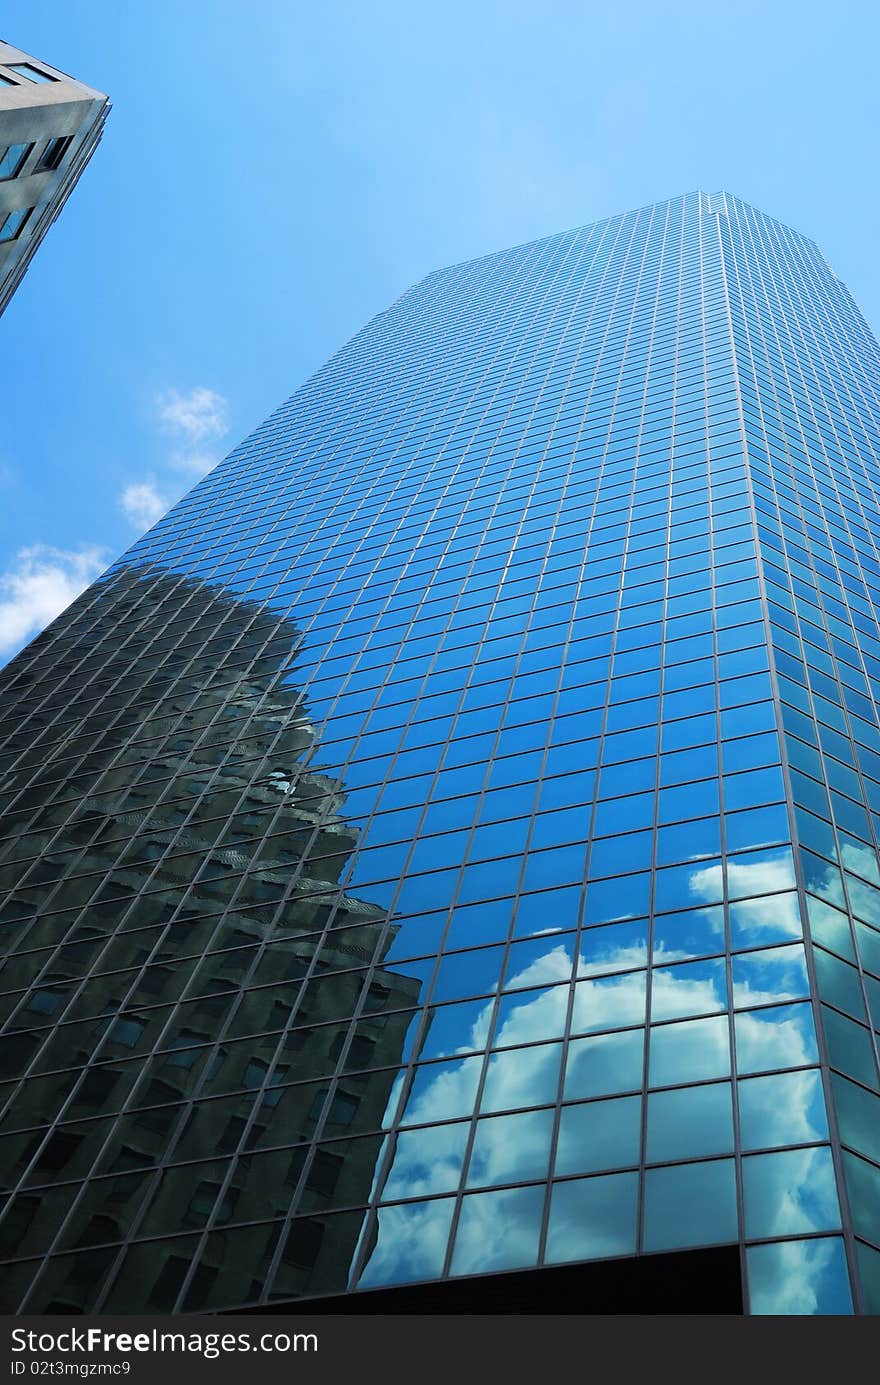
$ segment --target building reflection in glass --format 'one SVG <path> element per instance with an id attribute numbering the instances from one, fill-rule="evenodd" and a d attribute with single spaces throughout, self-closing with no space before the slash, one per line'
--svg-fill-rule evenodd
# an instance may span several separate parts
<path id="1" fill-rule="evenodd" d="M 724 1311 L 859 1312 L 880 1302 L 880 1066 L 880 587 L 876 559 L 878 433 L 863 390 L 877 345 L 813 243 L 727 194 L 693 194 L 430 274 L 372 322 L 185 497 L 5 672 L 0 683 L 0 924 L 11 958 L 0 1000 L 5 1273 L 10 1305 L 111 1310 L 232 1308 L 385 1286 L 432 1302 L 473 1289 L 434 1281 L 550 1266 L 642 1284 L 649 1310 L 668 1254 L 686 1258 L 696 1287 L 710 1250 Z"/>
<path id="2" fill-rule="evenodd" d="M 197 583 L 132 571 L 101 594 L 89 615 L 102 672 L 98 684 L 83 670 L 82 692 L 67 699 L 62 724 L 77 731 L 52 746 L 26 794 L 3 825 L 4 851 L 0 871 L 7 945 L 0 1050 L 4 1079 L 0 1164 L 8 1198 L 0 1226 L 3 1257 L 23 1261 L 4 1272 L 7 1306 L 15 1309 L 42 1256 L 51 1255 L 27 1303 L 40 1311 L 90 1311 L 113 1269 L 119 1270 L 107 1307 L 170 1309 L 183 1291 L 188 1300 L 244 1301 L 258 1296 L 271 1266 L 280 1292 L 291 1295 L 338 1287 L 357 1244 L 362 1213 L 322 1220 L 327 1205 L 362 1207 L 369 1195 L 381 1140 L 381 1121 L 411 1029 L 421 983 L 383 963 L 395 936 L 382 909 L 338 891 L 358 831 L 344 820 L 344 786 L 302 764 L 314 751 L 314 730 L 290 676 L 272 686 L 300 640 L 295 628 Z M 219 629 L 225 646 L 246 643 L 242 672 L 207 646 L 183 668 L 164 662 L 163 630 L 180 608 L 208 635 Z M 138 623 L 115 657 L 104 655 L 101 642 L 130 609 Z M 26 756 L 4 781 L 7 796 L 30 776 Z M 292 1208 L 307 1216 L 285 1229 Z"/>

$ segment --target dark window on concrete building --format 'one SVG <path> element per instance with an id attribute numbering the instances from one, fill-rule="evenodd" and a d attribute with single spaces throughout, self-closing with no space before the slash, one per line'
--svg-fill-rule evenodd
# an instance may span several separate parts
<path id="1" fill-rule="evenodd" d="M 72 135 L 55 137 L 49 140 L 38 160 L 35 171 L 53 171 L 57 169 L 62 161 L 72 141 Z"/>

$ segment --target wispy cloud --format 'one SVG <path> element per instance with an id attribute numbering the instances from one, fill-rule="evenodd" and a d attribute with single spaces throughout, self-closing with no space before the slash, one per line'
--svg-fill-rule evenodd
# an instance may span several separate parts
<path id="1" fill-rule="evenodd" d="M 126 515 L 137 528 L 146 529 L 156 523 L 165 513 L 171 502 L 159 492 L 152 481 L 129 484 L 121 494 L 119 503 Z"/>
<path id="2" fill-rule="evenodd" d="M 175 438 L 177 445 L 168 462 L 175 469 L 193 476 L 202 476 L 215 465 L 218 459 L 205 444 L 223 437 L 228 430 L 227 403 L 223 396 L 205 386 L 198 386 L 186 393 L 172 390 L 159 397 L 158 404 L 159 420 L 165 430 Z"/>
<path id="3" fill-rule="evenodd" d="M 106 555 L 98 547 L 82 547 L 76 550 L 65 550 L 41 544 L 18 549 L 12 564 L 0 577 L 0 654 L 8 656 L 62 612 L 100 573 L 106 565 Z"/>
<path id="4" fill-rule="evenodd" d="M 228 427 L 226 414 L 227 404 L 223 396 L 205 387 L 194 387 L 187 395 L 175 390 L 169 391 L 159 398 L 159 418 L 172 431 L 195 443 L 208 438 L 224 436 Z"/>
<path id="5" fill-rule="evenodd" d="M 204 386 L 197 386 L 188 391 L 171 389 L 157 396 L 155 402 L 155 418 L 161 430 L 172 439 L 172 449 L 162 465 L 168 474 L 157 482 L 152 478 L 128 484 L 119 497 L 120 505 L 134 527 L 145 529 L 155 523 L 181 495 L 181 473 L 190 484 L 211 470 L 219 459 L 211 445 L 224 437 L 228 430 L 227 401 L 222 395 Z"/>
<path id="6" fill-rule="evenodd" d="M 209 452 L 197 451 L 176 453 L 169 459 L 169 465 L 176 471 L 185 473 L 195 480 L 206 474 L 217 464 L 218 458 Z"/>

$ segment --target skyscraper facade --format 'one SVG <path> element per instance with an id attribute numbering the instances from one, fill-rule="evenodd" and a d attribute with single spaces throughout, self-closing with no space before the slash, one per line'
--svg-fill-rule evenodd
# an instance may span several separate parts
<path id="1" fill-rule="evenodd" d="M 99 142 L 109 108 L 107 96 L 0 39 L 0 313 L 4 310 L 21 280 L 37 248 L 64 205 Z"/>
<path id="2" fill-rule="evenodd" d="M 329 1311 L 494 1310 L 829 1313 L 880 1312 L 880 864 L 880 347 L 814 243 L 729 195 L 692 194 L 434 273 L 381 313 L 8 666 L 2 678 L 0 922 L 8 953 L 0 1035 L 3 1293 L 10 1311 L 193 1311 L 293 1304 Z"/>

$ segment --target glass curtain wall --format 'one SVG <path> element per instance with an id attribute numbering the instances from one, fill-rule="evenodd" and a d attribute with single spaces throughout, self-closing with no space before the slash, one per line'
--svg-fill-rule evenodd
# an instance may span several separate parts
<path id="1" fill-rule="evenodd" d="M 812 243 L 730 196 L 692 194 L 431 274 L 368 325 L 6 668 L 0 690 L 0 926 L 7 950 L 0 1042 L 1 1257 L 7 1311 L 197 1311 L 725 1245 L 739 1246 L 748 1312 L 880 1312 L 880 1159 L 875 1032 L 880 1020 L 880 685 L 879 349 L 852 301 Z"/>

